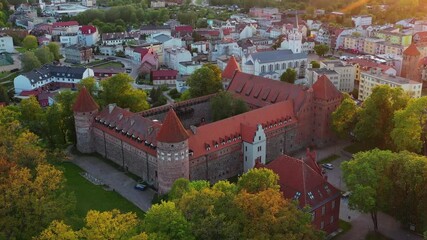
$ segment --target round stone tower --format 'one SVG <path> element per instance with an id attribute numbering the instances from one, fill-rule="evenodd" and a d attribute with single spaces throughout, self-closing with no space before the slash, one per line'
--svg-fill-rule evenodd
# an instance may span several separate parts
<path id="1" fill-rule="evenodd" d="M 83 87 L 80 92 L 73 106 L 74 118 L 75 122 L 76 138 L 76 145 L 78 150 L 83 153 L 92 153 L 95 151 L 93 139 L 92 126 L 95 117 L 98 112 L 99 107 L 85 87 Z"/>
<path id="2" fill-rule="evenodd" d="M 159 194 L 165 194 L 170 190 L 175 180 L 179 178 L 184 178 L 189 179 L 189 163 L 188 140 L 189 136 L 173 109 L 170 109 L 165 118 L 157 136 L 157 153 L 158 173 L 157 171 L 158 190 Z"/>

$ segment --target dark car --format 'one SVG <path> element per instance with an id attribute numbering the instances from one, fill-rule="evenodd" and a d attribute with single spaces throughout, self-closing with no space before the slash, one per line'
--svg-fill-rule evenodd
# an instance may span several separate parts
<path id="1" fill-rule="evenodd" d="M 148 186 L 142 183 L 137 183 L 134 187 L 134 189 L 142 191 L 145 191 L 147 187 Z"/>

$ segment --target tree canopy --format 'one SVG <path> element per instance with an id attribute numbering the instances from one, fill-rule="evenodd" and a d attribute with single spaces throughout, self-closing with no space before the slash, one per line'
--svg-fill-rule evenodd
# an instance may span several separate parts
<path id="1" fill-rule="evenodd" d="M 28 72 L 36 68 L 42 67 L 40 66 L 42 65 L 41 63 L 37 57 L 34 52 L 28 52 L 30 51 L 23 53 L 21 61 L 22 63 L 22 68 L 24 72 Z"/>
<path id="2" fill-rule="evenodd" d="M 281 81 L 289 83 L 294 84 L 295 81 L 297 77 L 297 71 L 291 68 L 287 68 L 285 72 L 280 76 L 280 79 Z"/>
<path id="3" fill-rule="evenodd" d="M 319 44 L 315 46 L 314 45 L 314 50 L 316 54 L 320 57 L 322 57 L 327 53 L 329 52 L 329 46 L 325 44 Z"/>
<path id="4" fill-rule="evenodd" d="M 222 84 L 221 71 L 216 65 L 208 64 L 197 70 L 187 79 L 187 83 L 189 87 L 189 92 L 192 98 L 198 97 L 210 94 L 215 93 L 222 89 Z"/>
<path id="5" fill-rule="evenodd" d="M 32 50 L 37 48 L 38 46 L 37 38 L 33 35 L 27 35 L 23 40 L 23 42 L 22 43 L 24 48 L 28 50 Z"/>
<path id="6" fill-rule="evenodd" d="M 340 105 L 332 114 L 332 127 L 335 132 L 341 137 L 349 137 L 352 133 L 356 124 L 358 115 L 360 110 L 352 98 L 348 94 L 344 94 L 344 98 Z"/>
<path id="7" fill-rule="evenodd" d="M 49 47 L 43 46 L 43 47 L 36 49 L 35 52 L 34 52 L 37 58 L 40 62 L 43 66 L 43 64 L 52 63 L 54 59 L 54 55 L 51 52 Z"/>
<path id="8" fill-rule="evenodd" d="M 229 92 L 221 91 L 221 92 L 211 99 L 211 107 L 213 116 L 213 120 L 215 121 L 227 118 L 236 115 L 243 113 L 248 111 L 249 109 L 245 102 L 241 99 L 235 98 Z"/>
<path id="9" fill-rule="evenodd" d="M 104 106 L 111 103 L 116 103 L 120 107 L 125 108 L 129 108 L 131 112 L 136 112 L 148 109 L 149 107 L 146 94 L 144 91 L 133 88 L 131 84 L 134 80 L 127 74 L 121 73 L 109 78 L 105 80 L 101 83 L 102 89 L 103 89 L 99 96 L 101 102 Z"/>

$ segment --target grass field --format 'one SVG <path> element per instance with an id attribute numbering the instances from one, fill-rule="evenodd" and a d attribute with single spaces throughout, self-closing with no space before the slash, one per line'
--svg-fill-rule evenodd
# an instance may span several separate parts
<path id="1" fill-rule="evenodd" d="M 14 78 L 20 74 L 19 72 L 16 72 L 14 73 L 8 77 L 6 78 L 4 78 L 4 75 L 2 79 L 0 76 L 0 84 L 2 84 L 8 89 L 13 88 L 13 82 Z M 5 74 L 7 75 L 10 73 Z"/>
<path id="2" fill-rule="evenodd" d="M 342 220 L 339 220 L 339 228 L 342 229 L 342 232 L 333 237 L 332 239 L 338 239 L 338 237 L 344 234 L 350 230 L 352 226 L 351 225 L 350 223 Z"/>
<path id="3" fill-rule="evenodd" d="M 84 171 L 77 166 L 69 162 L 65 162 L 57 165 L 64 173 L 66 180 L 65 188 L 67 192 L 74 192 L 76 199 L 76 205 L 75 216 L 71 216 L 65 221 L 75 229 L 81 228 L 84 224 L 83 220 L 88 210 L 93 210 L 106 211 L 114 209 L 118 209 L 122 212 L 135 212 L 139 218 L 143 218 L 144 212 L 135 206 L 116 192 L 104 190 L 103 186 L 97 186 L 91 183 L 79 174 Z"/>
<path id="4" fill-rule="evenodd" d="M 93 68 L 122 68 L 123 66 L 123 64 L 119 62 L 107 62 L 107 63 L 99 65 L 94 66 Z"/>

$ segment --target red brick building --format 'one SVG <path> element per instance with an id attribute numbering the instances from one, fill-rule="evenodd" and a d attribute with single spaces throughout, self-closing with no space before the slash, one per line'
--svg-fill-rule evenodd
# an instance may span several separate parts
<path id="1" fill-rule="evenodd" d="M 157 70 L 151 72 L 151 79 L 153 83 L 153 85 L 157 86 L 158 85 L 165 85 L 163 84 L 170 85 L 175 85 L 175 81 L 177 77 L 178 73 L 178 71 L 174 70 Z"/>
<path id="2" fill-rule="evenodd" d="M 258 163 L 255 166 L 259 168 L 262 167 L 273 170 L 279 177 L 279 184 L 282 192 L 285 198 L 298 201 L 299 208 L 303 208 L 308 205 L 311 208 L 312 220 L 313 225 L 318 229 L 324 231 L 329 234 L 337 230 L 339 227 L 340 191 L 338 190 L 327 181 L 316 161 L 316 153 L 307 151 L 306 159 L 298 159 L 286 155 L 282 155 L 266 165 Z"/>

